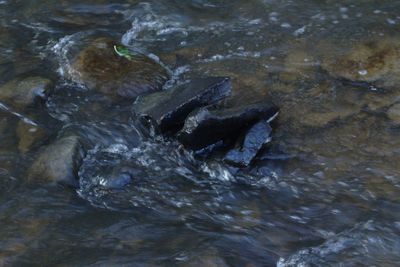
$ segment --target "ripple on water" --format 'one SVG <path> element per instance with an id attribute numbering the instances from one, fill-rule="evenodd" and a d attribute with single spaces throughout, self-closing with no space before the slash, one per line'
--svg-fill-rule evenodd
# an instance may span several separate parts
<path id="1" fill-rule="evenodd" d="M 397 238 L 400 234 L 397 222 L 389 223 L 379 223 L 372 221 L 358 224 L 353 228 L 338 234 L 330 238 L 320 246 L 304 249 L 285 259 L 279 259 L 277 267 L 304 266 L 325 266 L 329 265 L 362 266 L 367 262 L 369 266 L 396 266 L 400 261 L 400 257 L 398 253 L 400 249 L 400 240 Z"/>

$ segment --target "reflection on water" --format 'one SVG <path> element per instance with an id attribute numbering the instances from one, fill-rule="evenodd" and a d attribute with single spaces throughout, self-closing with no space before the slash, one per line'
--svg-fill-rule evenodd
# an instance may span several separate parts
<path id="1" fill-rule="evenodd" d="M 1 101 L 0 118 L 0 221 L 0 265 L 69 265 L 96 266 L 100 265 L 173 266 L 395 266 L 399 263 L 400 235 L 399 104 L 400 28 L 400 4 L 395 1 L 299 1 L 245 0 L 139 1 L 13 1 L 0 1 L 0 86 L 16 77 L 41 76 L 56 81 L 55 91 L 44 104 L 19 111 L 11 109 Z M 170 140 L 146 135 L 136 123 L 130 112 L 130 102 L 115 101 L 69 80 L 70 56 L 84 48 L 86 38 L 95 35 L 111 36 L 161 62 L 173 74 L 166 87 L 195 77 L 225 75 L 233 78 L 234 92 L 233 104 L 269 95 L 281 110 L 269 149 L 261 154 L 253 168 L 237 172 L 220 162 L 199 160 Z M 29 166 L 42 148 L 67 132 L 82 136 L 87 153 L 79 172 L 81 187 L 76 191 L 66 187 L 27 182 Z M 26 142 L 30 142 L 28 150 L 20 150 Z"/>

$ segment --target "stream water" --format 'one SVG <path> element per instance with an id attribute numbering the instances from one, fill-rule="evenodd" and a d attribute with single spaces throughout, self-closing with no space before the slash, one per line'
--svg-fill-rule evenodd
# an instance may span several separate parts
<path id="1" fill-rule="evenodd" d="M 38 75 L 55 81 L 55 90 L 42 108 L 20 112 L 0 104 L 0 266 L 292 266 L 400 266 L 400 126 L 388 116 L 388 109 L 399 100 L 400 82 L 389 88 L 341 79 L 322 66 L 325 58 L 341 56 L 350 47 L 366 39 L 400 46 L 400 1 L 387 0 L 340 1 L 320 0 L 189 0 L 140 1 L 136 0 L 58 0 L 0 0 L 0 85 L 19 76 Z M 166 87 L 200 76 L 229 76 L 233 78 L 234 93 L 240 102 L 268 94 L 280 110 L 270 145 L 251 167 L 234 174 L 220 161 L 196 159 L 191 152 L 180 149 L 174 141 L 144 136 L 132 120 L 131 102 L 112 105 L 96 93 L 68 79 L 64 74 L 70 70 L 68 55 L 93 34 L 105 34 L 160 61 L 173 75 Z M 76 190 L 60 185 L 27 182 L 28 170 L 38 153 L 50 141 L 44 141 L 34 150 L 22 153 L 19 145 L 18 126 L 22 123 L 47 127 L 51 140 L 67 132 L 78 133 L 90 146 L 79 172 L 80 188 Z M 107 177 L 127 171 L 134 174 L 133 182 L 122 189 L 107 188 Z M 392 68 L 400 67 L 398 56 Z"/>

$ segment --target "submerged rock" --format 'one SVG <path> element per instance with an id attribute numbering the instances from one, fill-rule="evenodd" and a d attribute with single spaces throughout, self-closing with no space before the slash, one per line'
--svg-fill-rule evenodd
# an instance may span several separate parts
<path id="1" fill-rule="evenodd" d="M 82 144 L 77 136 L 69 136 L 60 139 L 51 144 L 41 152 L 29 170 L 29 180 L 42 180 L 62 183 L 70 186 L 77 187 L 78 185 L 78 170 L 84 156 L 84 152 Z"/>
<path id="2" fill-rule="evenodd" d="M 49 137 L 49 134 L 44 128 L 37 126 L 32 125 L 27 123 L 22 120 L 20 120 L 17 127 L 16 132 L 19 139 L 18 148 L 21 153 L 25 153 L 29 151 L 37 146 L 44 141 Z"/>
<path id="3" fill-rule="evenodd" d="M 187 148 L 195 150 L 204 148 L 221 140 L 239 136 L 241 131 L 260 120 L 270 121 L 278 114 L 278 108 L 268 100 L 262 100 L 250 104 L 232 107 L 223 109 L 219 107 L 204 107 L 196 110 L 189 114 L 182 129 L 178 134 L 178 140 Z"/>
<path id="4" fill-rule="evenodd" d="M 247 167 L 251 162 L 260 150 L 266 143 L 270 142 L 271 138 L 272 129 L 266 121 L 262 120 L 252 126 L 248 129 L 243 137 L 239 141 L 234 148 L 227 152 L 224 158 L 225 162 L 238 167 Z"/>
<path id="5" fill-rule="evenodd" d="M 138 97 L 133 106 L 133 112 L 143 120 L 150 121 L 162 132 L 177 130 L 182 127 L 185 119 L 190 112 L 197 108 L 208 105 L 214 104 L 223 99 L 231 94 L 231 82 L 229 78 L 219 77 L 209 77 L 211 78 L 198 79 L 171 89 L 166 90 L 143 96 Z"/>
<path id="6" fill-rule="evenodd" d="M 41 77 L 36 77 L 18 78 L 10 81 L 0 87 L 0 101 L 5 103 L 13 108 L 20 110 L 25 108 L 34 104 L 39 100 L 45 100 L 52 90 L 52 82 L 48 79 Z"/>
<path id="7" fill-rule="evenodd" d="M 118 54 L 116 48 L 123 47 L 120 49 L 127 52 L 127 48 L 121 46 L 107 38 L 98 38 L 92 42 L 89 46 L 81 51 L 74 60 L 71 67 L 70 75 L 73 75 L 72 79 L 84 84 L 87 88 L 98 90 L 103 93 L 108 95 L 129 98 L 134 98 L 141 94 L 154 92 L 160 90 L 169 77 L 167 70 L 155 61 L 141 54 L 135 54 L 130 52 L 126 55 Z"/>
<path id="8" fill-rule="evenodd" d="M 393 38 L 381 38 L 377 40 L 369 40 L 357 43 L 345 52 L 330 52 L 322 58 L 321 66 L 333 76 L 353 81 L 373 83 L 375 86 L 389 88 L 400 85 L 400 46 L 399 39 Z M 332 49 L 332 51 L 337 51 L 337 49 Z"/>
<path id="9" fill-rule="evenodd" d="M 389 108 L 387 112 L 387 116 L 396 124 L 400 124 L 400 103 L 397 103 L 395 104 Z"/>

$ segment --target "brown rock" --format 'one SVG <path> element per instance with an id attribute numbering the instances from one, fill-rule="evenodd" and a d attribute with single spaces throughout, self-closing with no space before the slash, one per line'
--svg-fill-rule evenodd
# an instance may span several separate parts
<path id="1" fill-rule="evenodd" d="M 52 90 L 52 82 L 48 79 L 40 77 L 28 77 L 26 78 L 18 78 L 10 81 L 0 87 L 0 101 L 4 102 L 12 107 L 16 109 L 21 110 L 36 103 L 39 100 L 45 100 Z"/>
<path id="2" fill-rule="evenodd" d="M 400 103 L 397 103 L 392 106 L 391 106 L 387 112 L 388 117 L 395 123 L 398 124 L 400 124 Z"/>
<path id="3" fill-rule="evenodd" d="M 129 59 L 116 53 L 113 46 L 118 44 L 107 38 L 98 38 L 92 42 L 89 46 L 80 52 L 72 64 L 73 71 L 69 72 L 73 75 L 72 79 L 80 82 L 90 89 L 95 89 L 105 94 L 113 96 L 121 96 L 127 98 L 134 98 L 141 94 L 154 92 L 160 90 L 169 77 L 166 69 L 151 59 L 143 55 L 135 54 Z"/>
<path id="4" fill-rule="evenodd" d="M 43 180 L 51 182 L 57 182 L 75 187 L 78 186 L 78 170 L 84 155 L 84 151 L 81 142 L 77 136 L 69 136 L 58 140 L 46 147 L 39 155 L 31 167 L 28 174 L 29 180 Z"/>
<path id="5" fill-rule="evenodd" d="M 321 66 L 333 76 L 353 81 L 366 82 L 372 83 L 377 86 L 389 88 L 400 85 L 400 43 L 398 38 L 383 38 L 378 40 L 371 40 L 361 41 L 350 47 L 344 50 L 338 49 L 333 49 L 325 54 L 329 56 L 323 55 Z"/>
<path id="6" fill-rule="evenodd" d="M 36 147 L 38 145 L 47 139 L 49 135 L 48 134 L 46 130 L 38 126 L 35 126 L 27 123 L 21 120 L 20 120 L 17 127 L 16 132 L 19 139 L 18 148 L 21 153 L 25 153 Z"/>

